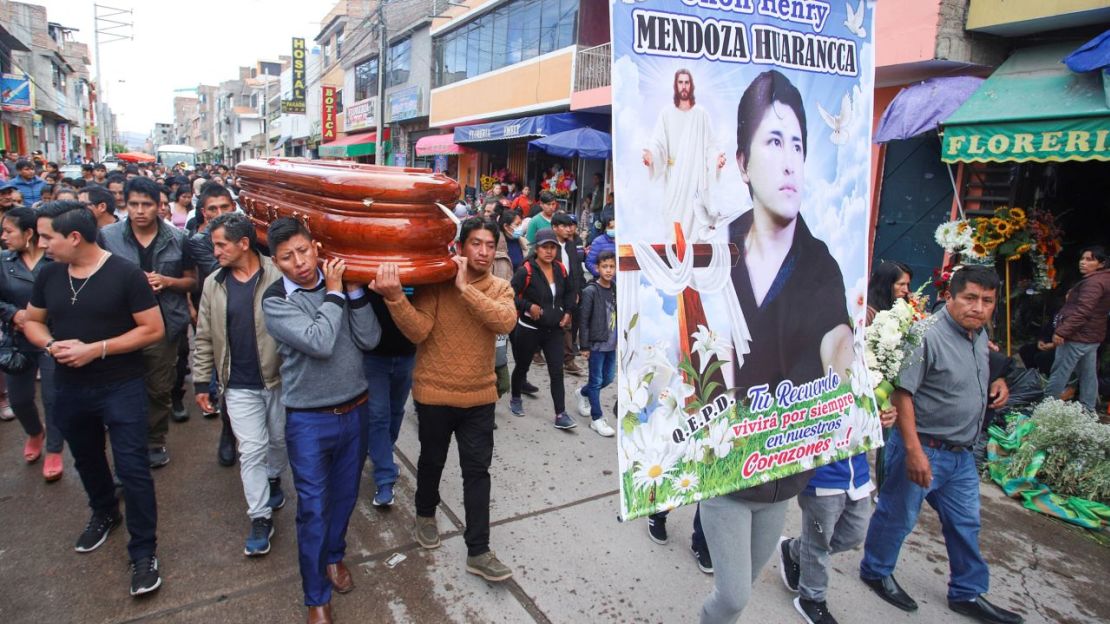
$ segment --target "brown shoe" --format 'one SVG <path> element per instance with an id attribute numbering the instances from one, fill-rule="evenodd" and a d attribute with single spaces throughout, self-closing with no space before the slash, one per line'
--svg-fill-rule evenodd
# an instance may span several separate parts
<path id="1" fill-rule="evenodd" d="M 333 619 L 331 605 L 330 603 L 320 606 L 312 606 L 308 607 L 307 620 L 307 624 L 333 624 Z"/>
<path id="2" fill-rule="evenodd" d="M 343 594 L 350 592 L 354 587 L 352 576 L 344 563 L 341 561 L 337 563 L 326 565 L 326 575 L 332 584 L 336 592 Z"/>

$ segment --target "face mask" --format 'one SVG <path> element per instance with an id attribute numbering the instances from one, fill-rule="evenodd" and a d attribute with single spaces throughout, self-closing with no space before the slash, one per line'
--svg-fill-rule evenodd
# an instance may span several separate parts
<path id="1" fill-rule="evenodd" d="M 524 233 L 524 229 L 522 226 L 514 229 L 510 234 L 511 238 L 515 239 L 519 239 Z"/>
<path id="2" fill-rule="evenodd" d="M 615 237 L 615 229 L 607 229 L 605 233 L 609 238 L 614 239 Z"/>

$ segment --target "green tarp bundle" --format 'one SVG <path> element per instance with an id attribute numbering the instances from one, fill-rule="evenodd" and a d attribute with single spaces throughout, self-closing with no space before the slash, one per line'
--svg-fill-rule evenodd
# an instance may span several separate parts
<path id="1" fill-rule="evenodd" d="M 1005 428 L 994 425 L 988 429 L 989 439 L 987 448 L 988 470 L 991 477 L 1009 497 L 1022 500 L 1025 508 L 1092 530 L 1110 529 L 1110 506 L 1082 498 L 1061 496 L 1053 493 L 1047 485 L 1037 480 L 1036 476 L 1047 455 L 1041 450 L 1020 477 L 1009 477 L 1008 468 L 1011 460 L 1010 455 L 1021 447 L 1024 439 L 1037 425 L 1028 417 L 1021 415 L 1011 415 L 1019 421 L 1010 434 Z"/>

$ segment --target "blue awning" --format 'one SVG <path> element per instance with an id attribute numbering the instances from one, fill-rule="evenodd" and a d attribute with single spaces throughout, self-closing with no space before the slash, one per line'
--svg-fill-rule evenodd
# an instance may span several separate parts
<path id="1" fill-rule="evenodd" d="M 582 127 L 591 127 L 602 130 L 608 130 L 609 122 L 608 116 L 569 112 L 567 113 L 557 113 L 458 127 L 454 129 L 454 140 L 456 144 L 476 143 L 534 137 L 542 137 Z"/>
<path id="2" fill-rule="evenodd" d="M 1110 68 L 1110 29 L 1095 38 L 1085 43 L 1066 57 L 1063 62 L 1074 72 L 1081 73 L 1098 70 L 1104 70 Z"/>
<path id="3" fill-rule="evenodd" d="M 589 159 L 608 159 L 611 154 L 611 137 L 608 133 L 590 128 L 578 128 L 529 141 L 529 147 L 539 149 L 554 155 L 564 157 L 579 157 Z"/>

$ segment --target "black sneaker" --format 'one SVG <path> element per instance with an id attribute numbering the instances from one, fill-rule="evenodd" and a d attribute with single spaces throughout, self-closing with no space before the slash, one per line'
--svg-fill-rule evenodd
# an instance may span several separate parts
<path id="1" fill-rule="evenodd" d="M 796 609 L 808 624 L 837 624 L 837 621 L 828 610 L 826 602 L 823 601 L 819 602 L 807 600 L 799 596 L 794 599 L 793 603 Z"/>
<path id="2" fill-rule="evenodd" d="M 166 446 L 151 447 L 148 452 L 149 454 L 149 464 L 152 469 L 160 468 L 168 464 L 170 460 Z"/>
<path id="3" fill-rule="evenodd" d="M 539 392 L 539 388 L 526 380 L 522 385 L 522 389 L 523 393 L 533 397 L 537 396 Z"/>
<path id="4" fill-rule="evenodd" d="M 713 574 L 714 570 L 711 556 L 707 546 L 702 544 L 701 549 L 695 546 L 691 546 L 691 551 L 697 562 L 697 565 L 700 571 L 707 574 Z"/>
<path id="5" fill-rule="evenodd" d="M 158 590 L 162 584 L 157 556 L 152 555 L 131 562 L 131 577 L 130 596 L 136 596 L 142 595 Z"/>
<path id="6" fill-rule="evenodd" d="M 111 530 L 120 525 L 122 519 L 118 511 L 108 514 L 101 514 L 93 513 L 88 522 L 83 532 L 79 537 L 75 545 L 75 550 L 79 553 L 88 553 L 100 547 L 106 540 Z"/>
<path id="7" fill-rule="evenodd" d="M 668 540 L 668 536 L 666 526 L 666 516 L 648 517 L 648 531 L 650 539 L 656 543 L 664 546 Z"/>
<path id="8" fill-rule="evenodd" d="M 181 398 L 172 398 L 172 412 L 171 417 L 174 422 L 182 423 L 189 420 L 189 414 Z"/>
<path id="9" fill-rule="evenodd" d="M 781 537 L 779 542 L 780 556 L 780 574 L 783 581 L 788 590 L 794 592 L 798 591 L 800 575 L 800 566 L 792 557 L 790 551 L 790 545 L 793 541 L 793 538 Z"/>

